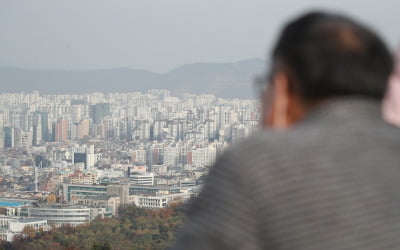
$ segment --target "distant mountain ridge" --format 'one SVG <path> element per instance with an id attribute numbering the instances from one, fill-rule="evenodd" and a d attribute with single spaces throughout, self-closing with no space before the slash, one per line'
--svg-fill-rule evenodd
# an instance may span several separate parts
<path id="1" fill-rule="evenodd" d="M 125 68 L 121 68 L 98 70 L 85 70 L 79 71 L 57 70 L 44 70 L 26 69 L 7 67 L 0 68 L 0 92 L 31 92 L 36 90 L 45 94 L 80 93 L 102 92 L 106 93 L 115 92 L 132 92 L 139 91 L 144 92 L 150 89 L 167 89 L 176 94 L 180 94 L 185 92 L 192 93 L 209 93 L 228 98 L 249 98 L 253 96 L 252 83 L 254 76 L 262 72 L 266 66 L 262 59 L 250 59 L 232 63 L 196 63 L 184 65 L 164 74 L 156 73 L 148 71 Z"/>

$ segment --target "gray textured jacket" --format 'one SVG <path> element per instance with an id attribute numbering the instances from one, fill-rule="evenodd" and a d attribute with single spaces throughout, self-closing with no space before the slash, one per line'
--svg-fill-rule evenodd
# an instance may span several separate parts
<path id="1" fill-rule="evenodd" d="M 173 249 L 283 249 L 287 250 L 374 249 L 400 249 L 400 131 L 382 122 L 380 104 L 371 100 L 352 98 L 343 98 L 328 102 L 315 110 L 299 125 L 287 132 L 258 132 L 243 142 L 232 147 L 220 158 L 212 169 L 202 192 L 191 206 L 186 224 L 181 229 Z"/>

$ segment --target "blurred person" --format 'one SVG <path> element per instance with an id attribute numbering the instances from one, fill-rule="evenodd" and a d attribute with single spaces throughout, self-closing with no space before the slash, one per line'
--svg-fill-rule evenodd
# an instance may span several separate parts
<path id="1" fill-rule="evenodd" d="M 389 77 L 393 68 L 393 59 L 384 42 L 369 28 L 347 17 L 333 13 L 311 12 L 292 21 L 283 29 L 272 53 L 272 65 L 269 80 L 261 82 L 262 116 L 261 124 L 265 129 L 227 150 L 218 160 L 210 172 L 203 190 L 189 208 L 187 223 L 180 229 L 175 245 L 171 249 L 283 249 L 287 250 L 340 249 L 400 249 L 400 130 L 385 123 L 382 118 L 381 103 Z"/>
<path id="2" fill-rule="evenodd" d="M 396 59 L 395 70 L 390 78 L 388 87 L 386 95 L 383 102 L 383 111 L 384 119 L 389 123 L 395 126 L 400 127 L 400 45 L 397 52 Z"/>

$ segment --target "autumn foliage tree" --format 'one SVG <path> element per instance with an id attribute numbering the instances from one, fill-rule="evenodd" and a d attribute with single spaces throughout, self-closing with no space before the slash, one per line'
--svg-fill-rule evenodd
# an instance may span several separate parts
<path id="1" fill-rule="evenodd" d="M 25 226 L 23 229 L 22 233 L 23 237 L 25 237 L 34 238 L 36 235 L 36 231 L 33 227 L 28 225 L 29 226 Z"/>

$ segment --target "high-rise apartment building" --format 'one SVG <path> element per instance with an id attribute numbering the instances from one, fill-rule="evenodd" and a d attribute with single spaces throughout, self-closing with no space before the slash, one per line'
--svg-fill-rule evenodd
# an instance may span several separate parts
<path id="1" fill-rule="evenodd" d="M 85 136 L 89 136 L 90 126 L 90 120 L 88 119 L 87 119 L 80 121 L 80 122 L 77 127 L 77 139 L 81 139 L 85 137 Z"/>
<path id="2" fill-rule="evenodd" d="M 110 104 L 108 103 L 98 103 L 94 105 L 91 105 L 90 108 L 90 117 L 95 124 L 99 123 L 103 118 L 110 115 Z"/>
<path id="3" fill-rule="evenodd" d="M 4 114 L 0 112 L 0 130 L 1 132 L 4 126 Z"/>
<path id="4" fill-rule="evenodd" d="M 41 112 L 42 134 L 42 140 L 46 142 L 50 141 L 49 123 L 49 114 L 46 112 Z"/>
<path id="5" fill-rule="evenodd" d="M 55 128 L 55 141 L 58 142 L 64 142 L 68 140 L 68 126 L 69 122 L 68 119 L 64 118 L 60 118 L 57 122 Z"/>
<path id="6" fill-rule="evenodd" d="M 14 147 L 15 140 L 14 137 L 14 127 L 9 126 L 5 126 L 7 127 L 4 127 L 4 144 L 5 148 L 10 148 Z"/>
<path id="7" fill-rule="evenodd" d="M 40 144 L 42 140 L 42 126 L 41 117 L 40 113 L 35 113 L 33 116 L 32 126 L 33 126 L 32 144 L 32 145 L 36 146 Z"/>

